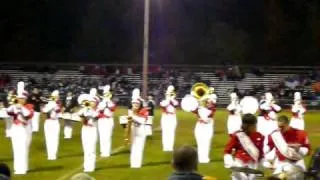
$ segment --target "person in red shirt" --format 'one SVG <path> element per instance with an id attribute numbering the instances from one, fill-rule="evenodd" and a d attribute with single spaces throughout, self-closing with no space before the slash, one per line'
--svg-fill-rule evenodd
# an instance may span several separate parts
<path id="1" fill-rule="evenodd" d="M 224 162 L 226 168 L 237 167 L 244 167 L 253 169 L 257 169 L 259 163 L 263 158 L 263 148 L 264 136 L 260 133 L 256 131 L 256 127 L 257 121 L 256 117 L 252 114 L 244 114 L 242 118 L 242 130 L 238 131 L 231 135 L 231 137 L 225 148 L 224 153 Z M 240 172 L 232 172 L 232 180 L 251 180 L 255 179 L 255 174 L 247 174 Z"/>
<path id="2" fill-rule="evenodd" d="M 11 136 L 13 151 L 14 174 L 26 174 L 28 170 L 29 152 L 32 137 L 31 120 L 33 113 L 33 106 L 30 104 L 26 104 L 27 93 L 24 89 L 24 82 L 18 82 L 17 88 L 17 92 L 16 101 L 8 107 L 7 111 L 8 115 L 13 117 L 12 118 Z"/>
<path id="3" fill-rule="evenodd" d="M 276 151 L 277 160 L 275 164 L 275 169 L 274 174 L 280 174 L 284 173 L 288 175 L 296 177 L 296 176 L 300 177 L 306 169 L 303 158 L 310 153 L 310 144 L 308 138 L 308 136 L 306 132 L 302 130 L 295 129 L 289 126 L 289 120 L 287 116 L 280 116 L 278 119 L 278 123 L 279 129 L 271 133 L 268 137 L 268 146 L 270 150 L 275 149 Z"/>

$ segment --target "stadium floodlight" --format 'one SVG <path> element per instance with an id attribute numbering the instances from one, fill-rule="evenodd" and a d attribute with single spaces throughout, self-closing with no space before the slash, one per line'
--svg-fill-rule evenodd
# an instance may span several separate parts
<path id="1" fill-rule="evenodd" d="M 144 32 L 143 51 L 143 80 L 143 85 L 142 92 L 143 98 L 145 98 L 147 97 L 148 87 L 148 66 L 149 62 L 148 58 L 149 50 L 149 24 L 150 6 L 150 0 L 145 0 L 144 17 Z"/>

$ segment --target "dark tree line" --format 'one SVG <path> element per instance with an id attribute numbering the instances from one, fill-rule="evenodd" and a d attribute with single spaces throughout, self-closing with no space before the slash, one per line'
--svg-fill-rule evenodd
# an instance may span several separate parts
<path id="1" fill-rule="evenodd" d="M 320 57 L 320 2 L 315 0 L 303 0 L 299 1 L 279 0 L 250 1 L 236 0 L 222 0 L 218 1 L 208 0 L 195 1 L 191 0 L 154 0 L 151 5 L 150 28 L 150 62 L 157 63 L 220 64 L 225 63 L 253 64 L 298 64 L 307 65 L 316 64 Z M 0 60 L 9 62 L 16 61 L 102 62 L 103 63 L 119 62 L 140 63 L 142 56 L 143 24 L 143 14 L 144 7 L 143 0 L 128 0 L 124 1 L 114 0 L 96 0 L 92 1 L 84 0 L 51 0 L 14 0 L 2 2 L 1 9 L 0 24 L 1 44 Z"/>

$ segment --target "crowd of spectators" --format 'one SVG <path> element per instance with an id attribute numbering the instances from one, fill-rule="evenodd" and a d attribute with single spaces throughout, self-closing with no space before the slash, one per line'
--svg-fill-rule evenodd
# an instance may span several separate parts
<path id="1" fill-rule="evenodd" d="M 28 91 L 35 87 L 48 93 L 56 89 L 60 91 L 61 96 L 70 91 L 77 95 L 84 92 L 88 92 L 91 87 L 97 87 L 101 92 L 103 85 L 110 84 L 114 94 L 115 100 L 122 103 L 127 103 L 127 99 L 130 95 L 133 88 L 142 86 L 137 81 L 133 81 L 131 74 L 136 74 L 142 71 L 141 67 L 129 66 L 112 66 L 112 67 L 93 65 L 81 66 L 75 68 L 83 74 L 88 75 L 79 77 L 75 76 L 61 79 L 57 79 L 55 73 L 57 69 L 53 67 L 31 69 L 27 67 L 22 69 L 25 71 L 35 71 L 39 72 L 37 75 L 28 77 L 26 82 Z M 263 77 L 264 73 L 263 69 L 256 67 L 249 69 L 241 69 L 237 66 L 227 65 L 215 71 L 217 76 L 223 81 L 239 81 L 231 90 L 238 93 L 240 97 L 251 95 L 261 96 L 266 91 L 271 91 L 274 95 L 276 99 L 292 99 L 295 91 L 303 91 L 304 99 L 311 100 L 317 99 L 320 95 L 320 70 L 316 69 L 308 75 L 296 75 L 285 78 L 273 83 L 272 87 L 266 87 L 262 84 L 253 84 L 250 89 L 242 87 L 243 85 L 242 80 L 246 77 L 245 74 L 250 73 L 256 76 Z M 162 98 L 168 85 L 175 85 L 178 98 L 182 98 L 186 94 L 188 94 L 191 87 L 194 83 L 198 82 L 211 83 L 202 80 L 197 74 L 191 73 L 194 71 L 188 69 L 164 68 L 160 66 L 153 66 L 149 68 L 149 85 L 148 94 L 154 96 L 157 103 Z M 3 74 L 0 77 L 0 93 L 4 94 L 10 89 L 15 88 L 15 84 L 10 79 L 9 75 Z"/>

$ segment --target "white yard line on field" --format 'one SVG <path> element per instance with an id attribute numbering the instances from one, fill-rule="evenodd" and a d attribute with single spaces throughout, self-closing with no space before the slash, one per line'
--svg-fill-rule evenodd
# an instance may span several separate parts
<path id="1" fill-rule="evenodd" d="M 82 170 L 83 169 L 83 165 L 82 164 L 80 165 L 76 168 L 73 169 L 65 174 L 64 174 L 58 178 L 56 179 L 59 180 L 64 180 L 70 177 L 76 173 Z M 126 148 L 126 146 L 122 145 L 124 146 L 120 146 L 112 150 L 111 154 L 115 154 L 120 152 Z M 99 157 L 98 157 L 96 161 L 96 163 L 97 163 L 102 160 L 106 160 L 105 158 Z M 155 131 L 160 131 L 161 129 L 161 127 L 158 127 L 153 130 Z"/>

